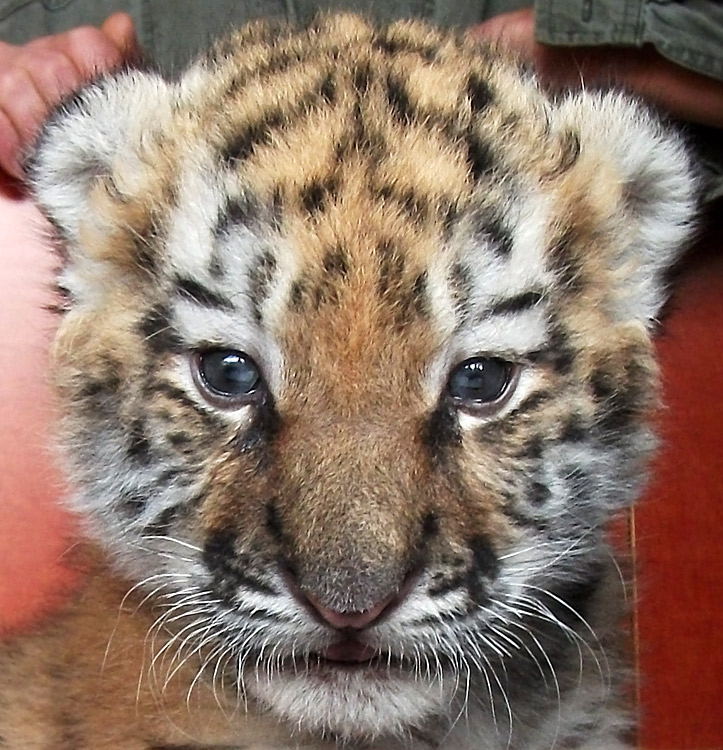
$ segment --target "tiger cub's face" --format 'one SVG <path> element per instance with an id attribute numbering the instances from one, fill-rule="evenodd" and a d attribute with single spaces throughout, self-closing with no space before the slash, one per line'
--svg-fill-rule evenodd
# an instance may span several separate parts
<path id="1" fill-rule="evenodd" d="M 608 559 L 600 535 L 609 515 L 634 499 L 651 440 L 643 421 L 657 397 L 648 330 L 662 300 L 661 278 L 686 234 L 692 186 L 679 144 L 638 108 L 619 97 L 582 94 L 551 102 L 528 76 L 486 49 L 413 23 L 378 31 L 353 17 L 335 16 L 301 32 L 252 27 L 227 40 L 175 82 L 132 70 L 94 84 L 68 103 L 47 126 L 33 165 L 36 196 L 56 226 L 66 260 L 61 278 L 68 305 L 56 345 L 57 383 L 77 506 L 92 519 L 94 533 L 126 570 L 168 607 L 164 624 L 180 623 L 210 654 L 210 672 L 234 672 L 225 682 L 300 728 L 352 738 L 407 730 L 467 699 L 497 707 L 522 695 L 552 696 L 550 671 L 577 655 Z"/>

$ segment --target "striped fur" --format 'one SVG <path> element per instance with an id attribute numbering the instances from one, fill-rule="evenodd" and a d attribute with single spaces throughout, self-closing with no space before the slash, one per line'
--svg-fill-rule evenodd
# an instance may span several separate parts
<path id="1" fill-rule="evenodd" d="M 414 22 L 377 29 L 354 16 L 324 16 L 306 30 L 256 24 L 229 36 L 173 83 L 143 71 L 126 71 L 93 84 L 60 109 L 47 125 L 31 166 L 37 198 L 56 228 L 65 261 L 60 280 L 68 304 L 54 350 L 62 439 L 76 491 L 73 501 L 115 572 L 98 574 L 127 580 L 116 588 L 140 586 L 129 638 L 129 653 L 155 649 L 154 668 L 131 680 L 109 679 L 113 705 L 146 704 L 166 681 L 163 709 L 201 747 L 325 747 L 611 750 L 626 747 L 615 639 L 623 592 L 603 534 L 608 521 L 639 494 L 653 440 L 647 421 L 659 398 L 650 338 L 665 292 L 663 279 L 689 232 L 694 190 L 687 159 L 678 139 L 621 94 L 578 93 L 552 101 L 530 76 L 492 50 Z M 75 747 L 145 748 L 186 746 L 145 713 L 119 724 L 89 695 L 72 706 Z M 245 402 L 221 402 L 204 386 L 203 352 L 240 351 L 255 361 L 261 384 Z M 510 382 L 492 403 L 464 400 L 464 362 L 493 360 Z M 383 614 L 361 630 L 334 630 L 319 613 L 366 613 L 384 605 Z M 322 657 L 349 640 L 374 658 L 344 666 Z M 213 692 L 218 710 L 199 699 L 198 722 L 184 719 L 184 697 Z M 101 623 L 117 616 L 106 594 L 86 596 Z M 82 683 L 81 668 L 56 678 Z"/>

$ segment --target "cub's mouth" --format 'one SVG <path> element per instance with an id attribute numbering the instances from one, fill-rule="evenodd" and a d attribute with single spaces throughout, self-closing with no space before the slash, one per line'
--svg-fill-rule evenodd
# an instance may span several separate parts
<path id="1" fill-rule="evenodd" d="M 392 672 L 404 671 L 411 666 L 405 660 L 386 651 L 381 651 L 352 637 L 346 637 L 321 650 L 309 653 L 300 664 L 296 659 L 294 665 L 297 672 L 304 671 L 310 674 L 327 674 L 352 672 L 372 676 L 383 675 Z"/>
<path id="2" fill-rule="evenodd" d="M 371 666 L 373 662 L 378 661 L 380 656 L 379 652 L 367 645 L 353 638 L 346 638 L 333 644 L 322 651 L 322 652 L 311 655 L 316 657 L 318 661 L 327 663 L 330 666 L 339 666 L 358 667 Z"/>

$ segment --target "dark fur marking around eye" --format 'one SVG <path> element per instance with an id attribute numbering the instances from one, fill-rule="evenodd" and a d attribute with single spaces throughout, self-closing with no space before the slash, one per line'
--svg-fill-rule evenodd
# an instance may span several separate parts
<path id="1" fill-rule="evenodd" d="M 428 451 L 434 464 L 441 462 L 450 447 L 457 445 L 461 442 L 461 435 L 458 422 L 452 410 L 446 403 L 441 403 L 424 424 L 420 436 L 422 443 Z"/>
<path id="2" fill-rule="evenodd" d="M 149 393 L 156 393 L 168 399 L 174 403 L 193 412 L 204 424 L 208 428 L 214 430 L 223 430 L 226 426 L 226 422 L 211 411 L 208 411 L 191 399 L 183 390 L 172 384 L 161 380 L 152 382 L 148 384 L 147 389 Z"/>
<path id="3" fill-rule="evenodd" d="M 236 551 L 236 534 L 233 530 L 216 531 L 208 537 L 203 546 L 203 561 L 212 576 L 213 586 L 214 591 L 229 604 L 235 603 L 238 588 L 245 588 L 254 592 L 275 596 L 278 592 L 257 577 L 252 575 L 248 568 L 248 560 L 244 560 L 244 555 Z"/>
<path id="4" fill-rule="evenodd" d="M 234 449 L 241 454 L 252 454 L 256 460 L 255 471 L 260 472 L 266 468 L 271 458 L 268 452 L 263 450 L 277 435 L 281 426 L 281 419 L 275 407 L 273 396 L 267 392 L 263 403 L 257 407 L 251 422 L 246 428 L 238 432 L 232 443 Z"/>
<path id="5" fill-rule="evenodd" d="M 490 309 L 491 315 L 499 315 L 514 314 L 528 310 L 538 305 L 544 299 L 544 295 L 541 291 L 530 290 L 511 297 L 495 301 Z"/>
<path id="6" fill-rule="evenodd" d="M 487 109 L 494 99 L 492 92 L 487 82 L 481 79 L 478 74 L 474 73 L 469 76 L 467 84 L 467 94 L 469 98 L 473 115 L 476 115 Z"/>
<path id="7" fill-rule="evenodd" d="M 234 309 L 231 301 L 223 295 L 212 290 L 193 279 L 186 277 L 182 277 L 175 280 L 175 285 L 178 292 L 185 298 L 203 307 L 227 310 Z"/>
<path id="8" fill-rule="evenodd" d="M 180 352 L 184 349 L 180 335 L 174 327 L 169 311 L 165 305 L 156 305 L 147 313 L 138 326 L 139 333 L 143 336 L 145 342 L 152 351 L 157 354 L 168 352 Z"/>
<path id="9" fill-rule="evenodd" d="M 554 371 L 562 375 L 570 374 L 575 362 L 576 352 L 571 348 L 569 335 L 558 323 L 553 322 L 550 328 L 547 346 L 543 349 L 528 353 L 527 358 L 531 364 L 546 365 L 552 367 Z"/>
<path id="10" fill-rule="evenodd" d="M 514 410 L 514 415 L 526 415 L 536 410 L 542 405 L 548 402 L 552 399 L 553 395 L 550 391 L 540 390 L 531 394 L 520 403 Z"/>

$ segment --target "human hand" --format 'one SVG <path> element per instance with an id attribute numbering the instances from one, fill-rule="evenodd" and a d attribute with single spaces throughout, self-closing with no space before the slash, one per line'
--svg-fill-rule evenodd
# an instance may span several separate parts
<path id="1" fill-rule="evenodd" d="M 37 134 L 39 127 L 50 111 L 62 98 L 96 75 L 110 70 L 138 54 L 139 48 L 132 19 L 126 13 L 116 13 L 108 18 L 100 28 L 88 27 L 77 28 L 61 34 L 39 38 L 20 46 L 0 42 L 0 168 L 17 179 L 22 179 L 22 155 Z"/>
<path id="2" fill-rule="evenodd" d="M 608 46 L 590 47 L 569 47 L 545 45 L 536 41 L 534 33 L 534 10 L 530 8 L 500 15 L 470 29 L 471 35 L 493 41 L 511 50 L 533 66 L 542 82 L 553 89 L 579 88 L 585 85 L 620 85 L 680 119 L 723 128 L 723 83 L 683 68 L 663 57 L 650 45 L 641 48 Z"/>

